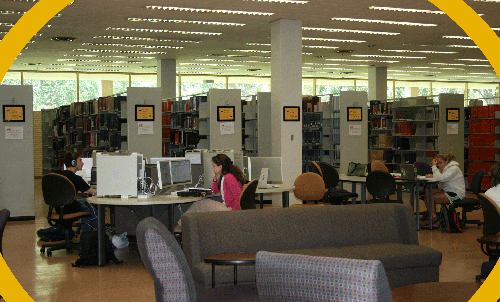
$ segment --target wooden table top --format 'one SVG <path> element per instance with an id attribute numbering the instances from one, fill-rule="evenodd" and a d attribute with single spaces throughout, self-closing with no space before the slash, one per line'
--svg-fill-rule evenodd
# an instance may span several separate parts
<path id="1" fill-rule="evenodd" d="M 498 234 L 496 235 L 484 236 L 477 238 L 477 240 L 479 243 L 488 244 L 493 244 L 500 245 L 500 234 Z"/>
<path id="2" fill-rule="evenodd" d="M 205 257 L 204 261 L 207 263 L 220 264 L 222 265 L 227 264 L 225 265 L 234 264 L 254 264 L 256 255 L 255 253 L 228 253 L 226 254 L 221 254 Z"/>
<path id="3" fill-rule="evenodd" d="M 464 302 L 469 301 L 482 284 L 482 282 L 433 282 L 429 283 L 425 283 L 406 285 L 392 290 L 393 302 L 426 302 L 430 301 L 437 302 Z"/>

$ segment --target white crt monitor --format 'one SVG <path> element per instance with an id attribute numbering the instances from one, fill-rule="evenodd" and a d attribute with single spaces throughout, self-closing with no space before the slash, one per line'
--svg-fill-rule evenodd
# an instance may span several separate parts
<path id="1" fill-rule="evenodd" d="M 251 179 L 259 179 L 263 168 L 268 168 L 268 181 L 273 182 L 283 182 L 282 171 L 281 157 L 249 157 L 248 167 L 249 173 Z"/>
<path id="2" fill-rule="evenodd" d="M 192 183 L 191 169 L 191 163 L 189 159 L 183 158 L 170 158 L 172 159 L 158 161 L 157 164 L 158 176 L 159 188 L 162 189 L 169 186 L 176 185 L 183 185 Z"/>

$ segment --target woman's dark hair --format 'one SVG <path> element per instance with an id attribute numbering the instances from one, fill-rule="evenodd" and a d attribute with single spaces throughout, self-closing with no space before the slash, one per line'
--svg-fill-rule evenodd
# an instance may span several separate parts
<path id="1" fill-rule="evenodd" d="M 500 163 L 496 163 L 491 167 L 490 171 L 491 183 L 491 187 L 493 187 L 500 183 Z"/>
<path id="2" fill-rule="evenodd" d="M 245 183 L 245 181 L 242 170 L 235 165 L 234 165 L 230 158 L 227 155 L 223 154 L 217 154 L 216 156 L 212 157 L 212 161 L 218 166 L 222 165 L 222 170 L 220 174 L 225 175 L 229 173 L 232 174 L 243 186 Z"/>

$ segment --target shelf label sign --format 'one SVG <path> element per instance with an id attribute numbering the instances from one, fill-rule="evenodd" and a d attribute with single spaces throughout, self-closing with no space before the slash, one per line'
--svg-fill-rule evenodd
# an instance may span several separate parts
<path id="1" fill-rule="evenodd" d="M 460 134 L 459 133 L 458 124 L 456 123 L 447 123 L 447 134 L 452 135 Z"/>
<path id="2" fill-rule="evenodd" d="M 23 138 L 23 127 L 14 127 L 9 126 L 5 127 L 5 139 L 11 139 L 22 140 Z"/>
<path id="3" fill-rule="evenodd" d="M 217 106 L 217 121 L 221 122 L 230 121 L 235 121 L 235 106 Z"/>
<path id="4" fill-rule="evenodd" d="M 224 123 L 220 123 L 220 131 L 221 135 L 230 135 L 235 133 L 235 123 L 233 122 L 228 122 Z"/>
<path id="5" fill-rule="evenodd" d="M 459 122 L 460 120 L 460 109 L 458 108 L 448 108 L 446 109 L 447 113 L 447 122 Z"/>
<path id="6" fill-rule="evenodd" d="M 362 107 L 347 107 L 347 121 L 362 121 Z"/>
<path id="7" fill-rule="evenodd" d="M 138 135 L 150 135 L 154 134 L 153 123 L 154 122 L 139 122 L 138 125 Z"/>
<path id="8" fill-rule="evenodd" d="M 349 125 L 349 135 L 354 136 L 361 136 L 361 125 Z"/>
<path id="9" fill-rule="evenodd" d="M 300 121 L 300 107 L 298 106 L 284 106 L 283 109 L 283 121 Z"/>

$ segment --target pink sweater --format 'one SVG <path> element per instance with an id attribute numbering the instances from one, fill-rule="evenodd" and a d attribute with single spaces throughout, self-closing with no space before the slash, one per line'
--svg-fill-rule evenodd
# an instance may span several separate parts
<path id="1" fill-rule="evenodd" d="M 223 201 L 225 202 L 226 206 L 231 208 L 233 210 L 240 210 L 239 204 L 239 200 L 240 194 L 242 190 L 242 184 L 236 179 L 234 175 L 229 173 L 224 176 L 224 187 L 223 185 L 224 193 L 224 197 Z M 220 180 L 212 183 L 212 189 L 214 193 L 220 193 Z"/>

